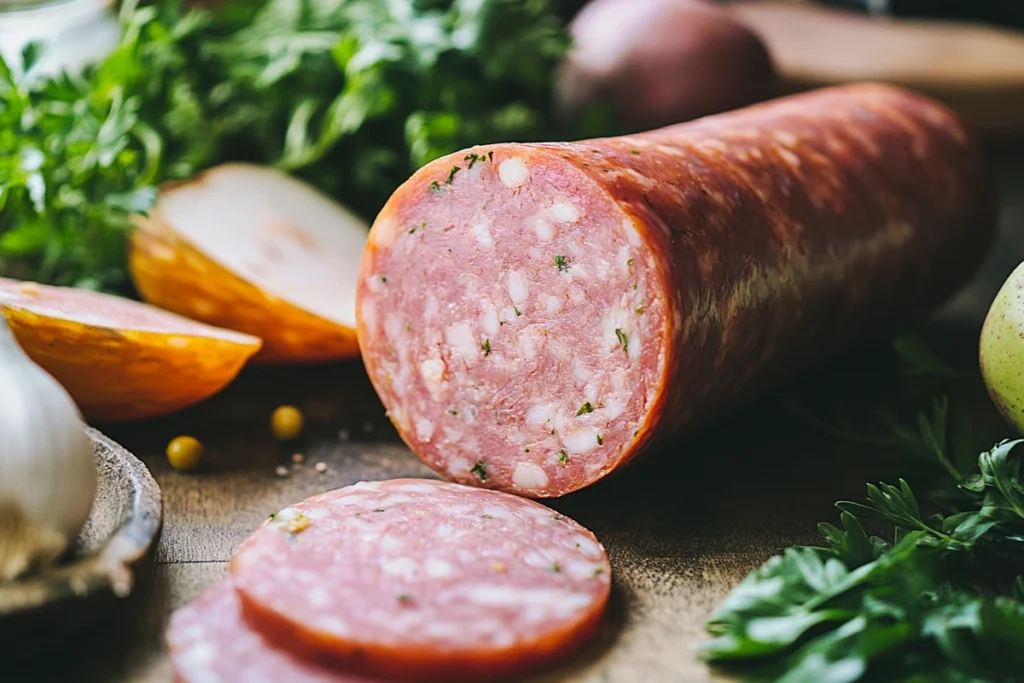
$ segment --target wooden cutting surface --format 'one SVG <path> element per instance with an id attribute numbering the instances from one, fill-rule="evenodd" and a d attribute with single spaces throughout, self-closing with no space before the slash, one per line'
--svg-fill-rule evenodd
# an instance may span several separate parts
<path id="1" fill-rule="evenodd" d="M 641 462 L 605 482 L 550 504 L 593 530 L 609 550 L 614 570 L 614 597 L 598 639 L 578 657 L 535 681 L 677 682 L 714 680 L 712 674 L 694 658 L 692 647 L 703 637 L 702 625 L 715 604 L 748 572 L 786 545 L 816 541 L 816 522 L 834 519 L 833 500 L 862 497 L 864 482 L 908 473 L 906 462 L 823 437 L 784 409 L 778 396 L 770 396 L 698 435 Z M 80 638 L 53 643 L 52 650 L 13 664 L 6 655 L 0 663 L 0 682 L 54 681 L 90 683 L 167 682 L 171 677 L 162 638 L 170 612 L 225 575 L 226 563 L 243 538 L 271 512 L 306 496 L 360 480 L 429 474 L 396 437 L 358 362 L 323 368 L 256 370 L 247 373 L 228 391 L 204 405 L 165 420 L 105 429 L 148 464 L 163 490 L 165 523 L 151 562 L 139 569 L 136 591 Z M 929 339 L 966 365 L 973 361 L 978 330 L 991 298 L 1011 269 L 1024 257 L 1024 150 L 1001 150 L 992 158 L 1003 194 L 1001 237 L 979 276 L 927 325 Z M 880 389 L 871 382 L 872 371 L 885 351 L 869 351 L 818 374 L 806 383 L 826 403 L 840 400 L 867 407 Z M 302 467 L 291 465 L 291 451 L 280 451 L 268 432 L 269 414 L 282 402 L 301 406 L 310 422 Z M 209 451 L 202 472 L 176 474 L 161 453 L 168 439 L 185 432 L 204 440 Z M 983 394 L 972 394 L 980 411 L 995 420 Z M 315 462 L 327 463 L 327 473 L 316 473 Z M 276 467 L 286 465 L 288 477 L 277 476 Z"/>

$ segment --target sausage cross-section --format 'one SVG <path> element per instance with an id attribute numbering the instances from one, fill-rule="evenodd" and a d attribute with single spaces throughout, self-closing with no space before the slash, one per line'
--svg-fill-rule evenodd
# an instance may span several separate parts
<path id="1" fill-rule="evenodd" d="M 611 571 L 606 552 L 591 533 L 568 518 L 533 501 L 503 493 L 432 480 L 399 480 L 366 482 L 313 497 L 279 511 L 244 542 L 229 567 L 247 622 L 274 644 L 313 661 L 324 662 L 361 674 L 420 681 L 495 681 L 512 679 L 570 655 L 596 632 L 610 592 Z"/>
<path id="2" fill-rule="evenodd" d="M 559 496 L 594 483 L 653 444 L 662 444 L 866 338 L 879 337 L 943 300 L 974 271 L 992 240 L 995 204 L 979 150 L 962 123 L 943 106 L 916 94 L 889 86 L 865 84 L 816 91 L 641 134 L 571 143 L 503 144 L 473 148 L 429 163 L 395 192 L 374 223 L 364 255 L 357 295 L 358 335 L 368 374 L 401 436 L 423 461 L 448 479 L 535 497 Z"/>

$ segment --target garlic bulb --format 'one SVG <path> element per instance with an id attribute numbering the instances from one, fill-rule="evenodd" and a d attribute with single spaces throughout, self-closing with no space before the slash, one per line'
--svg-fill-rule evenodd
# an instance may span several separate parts
<path id="1" fill-rule="evenodd" d="M 28 357 L 17 343 L 4 317 L 0 312 L 0 581 L 14 578 L 32 568 L 56 560 L 81 529 L 90 512 L 97 485 L 97 475 L 91 443 L 76 405 L 61 385 Z"/>

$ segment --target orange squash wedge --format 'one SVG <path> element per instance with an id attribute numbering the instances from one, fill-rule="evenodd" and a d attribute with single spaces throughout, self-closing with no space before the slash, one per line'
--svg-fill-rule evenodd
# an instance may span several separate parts
<path id="1" fill-rule="evenodd" d="M 147 302 L 190 318 L 260 337 L 265 344 L 254 362 L 283 364 L 321 362 L 357 357 L 359 353 L 355 330 L 355 288 L 369 226 L 364 221 L 310 187 L 276 170 L 245 164 L 225 164 L 187 181 L 165 185 L 151 214 L 140 219 L 130 241 L 129 268 L 137 288 Z"/>
<path id="2" fill-rule="evenodd" d="M 244 364 L 262 345 L 258 338 L 201 324 L 139 302 L 85 290 L 48 286 L 0 278 L 0 309 L 25 352 L 66 388 L 88 421 L 105 422 L 135 420 L 167 414 L 189 406 L 219 391 L 236 376 Z"/>

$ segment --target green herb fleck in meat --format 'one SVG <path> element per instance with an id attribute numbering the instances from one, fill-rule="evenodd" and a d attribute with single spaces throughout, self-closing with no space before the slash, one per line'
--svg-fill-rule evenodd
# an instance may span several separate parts
<path id="1" fill-rule="evenodd" d="M 552 565 L 551 569 L 553 573 L 559 573 L 561 572 L 561 568 L 560 564 L 556 561 Z"/>
<path id="2" fill-rule="evenodd" d="M 629 258 L 626 263 L 627 263 L 627 266 L 630 267 L 634 264 L 634 260 L 633 258 Z"/>
<path id="3" fill-rule="evenodd" d="M 428 187 L 429 190 L 432 191 L 436 192 L 441 190 L 441 188 L 440 184 L 436 181 L 432 181 Z"/>
<path id="4" fill-rule="evenodd" d="M 454 179 L 454 177 L 462 168 L 456 165 L 452 167 L 444 184 L 451 185 Z"/>
<path id="5" fill-rule="evenodd" d="M 513 306 L 514 314 L 515 312 L 516 317 L 520 317 L 522 315 L 520 311 L 517 307 Z"/>
<path id="6" fill-rule="evenodd" d="M 403 604 L 409 604 L 412 600 L 411 596 L 405 593 L 399 593 L 397 596 L 397 601 Z"/>
<path id="7" fill-rule="evenodd" d="M 597 434 L 596 440 L 598 445 L 603 445 L 603 437 L 601 434 Z"/>
<path id="8" fill-rule="evenodd" d="M 380 513 L 385 511 L 385 508 L 376 508 L 372 511 Z"/>
<path id="9" fill-rule="evenodd" d="M 476 464 L 471 468 L 470 472 L 476 476 L 482 482 L 486 482 L 488 477 L 486 469 L 486 463 L 482 460 L 478 460 Z"/>
<path id="10" fill-rule="evenodd" d="M 568 270 L 568 265 L 566 257 L 562 255 L 557 255 L 553 257 L 553 259 L 555 264 L 560 272 L 564 272 Z"/>
<path id="11" fill-rule="evenodd" d="M 591 403 L 587 400 L 577 411 L 575 416 L 580 416 L 586 413 L 590 413 L 594 412 L 594 408 Z"/>
<path id="12" fill-rule="evenodd" d="M 636 314 L 640 315 L 644 313 L 644 308 L 642 305 L 637 307 L 634 310 Z"/>
<path id="13" fill-rule="evenodd" d="M 625 333 L 620 328 L 616 328 L 615 331 L 616 336 L 624 352 L 627 352 L 628 348 L 628 339 Z"/>
<path id="14" fill-rule="evenodd" d="M 453 409 L 449 409 L 448 412 L 449 414 L 454 416 L 458 415 L 458 412 L 457 411 Z"/>
<path id="15" fill-rule="evenodd" d="M 475 163 L 484 161 L 485 157 L 478 155 L 474 153 L 468 153 L 463 159 L 470 162 L 467 168 L 470 169 L 474 166 Z"/>
<path id="16" fill-rule="evenodd" d="M 563 449 L 558 452 L 558 459 L 561 464 L 566 464 L 569 459 L 567 452 Z"/>
<path id="17" fill-rule="evenodd" d="M 485 339 L 483 343 L 481 344 L 481 348 L 484 352 L 485 357 L 490 355 L 491 351 L 491 345 L 489 339 Z"/>

